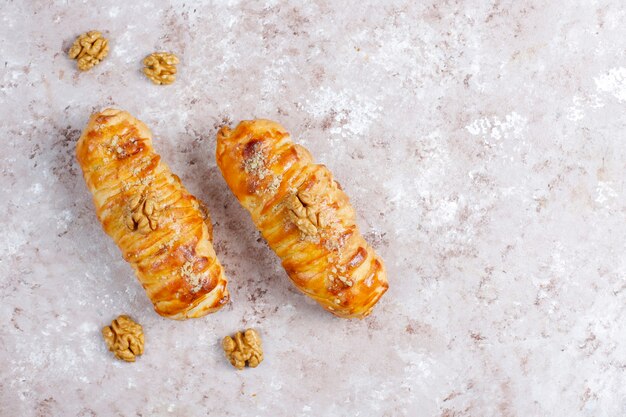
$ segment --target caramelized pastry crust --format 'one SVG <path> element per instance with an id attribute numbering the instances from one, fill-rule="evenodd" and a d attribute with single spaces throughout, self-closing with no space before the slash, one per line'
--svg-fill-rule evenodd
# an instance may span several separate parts
<path id="1" fill-rule="evenodd" d="M 314 163 L 311 155 L 305 148 L 292 142 L 287 131 L 280 124 L 267 120 L 242 121 L 234 130 L 224 126 L 217 134 L 217 162 L 227 183 L 240 202 L 250 213 L 254 222 L 270 246 L 281 259 L 286 272 L 297 287 L 335 315 L 347 318 L 362 318 L 367 316 L 388 287 L 383 261 L 366 242 L 358 230 L 355 220 L 355 213 L 346 195 L 325 166 Z"/>
<path id="2" fill-rule="evenodd" d="M 125 260 L 129 262 L 159 315 L 173 319 L 183 319 L 200 317 L 220 309 L 229 299 L 225 277 L 212 245 L 212 229 L 208 212 L 201 202 L 189 193 L 152 147 L 152 136 L 147 126 L 123 110 L 108 109 L 92 115 L 77 144 L 76 154 L 87 185 L 92 194 L 97 216 L 105 231 L 118 245 Z"/>

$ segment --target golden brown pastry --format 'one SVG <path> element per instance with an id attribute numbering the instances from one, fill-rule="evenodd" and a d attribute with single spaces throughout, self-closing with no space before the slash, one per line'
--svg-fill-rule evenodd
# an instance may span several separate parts
<path id="1" fill-rule="evenodd" d="M 152 136 L 146 125 L 123 110 L 108 109 L 92 115 L 77 144 L 77 157 L 88 187 L 92 193 L 97 215 L 105 231 L 119 246 L 125 259 L 130 263 L 158 313 L 166 318 L 177 319 L 196 318 L 218 310 L 229 300 L 225 277 L 212 245 L 212 228 L 208 212 L 201 202 L 189 193 L 152 147 Z"/>
<path id="2" fill-rule="evenodd" d="M 227 183 L 240 202 L 250 213 L 255 224 L 274 251 L 278 254 L 287 273 L 297 287 L 335 315 L 347 318 L 364 318 L 388 288 L 384 264 L 359 233 L 355 220 L 355 213 L 346 195 L 325 166 L 314 163 L 311 155 L 305 148 L 292 142 L 287 131 L 280 124 L 267 120 L 242 121 L 234 130 L 224 126 L 217 134 L 217 162 Z"/>

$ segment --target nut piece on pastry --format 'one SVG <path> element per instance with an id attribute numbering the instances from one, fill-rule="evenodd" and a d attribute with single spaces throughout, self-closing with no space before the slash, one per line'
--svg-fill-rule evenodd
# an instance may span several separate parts
<path id="1" fill-rule="evenodd" d="M 263 353 L 260 336 L 256 330 L 252 329 L 247 329 L 244 333 L 238 332 L 233 337 L 227 336 L 222 340 L 222 346 L 226 356 L 232 365 L 238 369 L 243 369 L 246 364 L 250 367 L 257 367 L 263 360 Z"/>
<path id="2" fill-rule="evenodd" d="M 158 223 L 158 219 L 155 208 L 156 206 L 155 199 L 141 194 L 136 194 L 130 201 L 128 205 L 128 213 L 126 216 L 125 221 L 129 229 L 133 231 L 138 230 L 142 233 L 146 233 L 152 230 L 156 230 Z"/>
<path id="3" fill-rule="evenodd" d="M 144 350 L 144 338 L 142 326 L 134 321 L 127 315 L 121 315 L 110 324 L 102 329 L 102 334 L 109 350 L 114 353 L 117 358 L 129 362 L 134 362 L 136 356 L 142 355 Z"/>
<path id="4" fill-rule="evenodd" d="M 177 176 L 173 174 L 152 147 L 152 136 L 146 125 L 125 111 L 109 109 L 91 116 L 88 124 L 77 143 L 77 158 L 88 188 L 92 193 L 97 215 L 105 231 L 118 245 L 125 260 L 130 263 L 158 314 L 171 319 L 183 319 L 200 317 L 220 309 L 229 299 L 224 272 L 212 245 L 212 228 L 206 207 L 186 190 Z"/>
<path id="5" fill-rule="evenodd" d="M 250 213 L 255 224 L 271 247 L 282 260 L 282 264 L 293 283 L 303 292 L 314 299 L 330 312 L 343 318 L 362 318 L 368 315 L 388 287 L 383 261 L 366 242 L 358 230 L 355 220 L 355 213 L 346 195 L 325 166 L 314 163 L 311 155 L 305 148 L 294 143 L 287 132 L 280 124 L 267 120 L 242 121 L 234 130 L 224 126 L 217 134 L 217 163 L 228 185 L 239 201 Z"/>

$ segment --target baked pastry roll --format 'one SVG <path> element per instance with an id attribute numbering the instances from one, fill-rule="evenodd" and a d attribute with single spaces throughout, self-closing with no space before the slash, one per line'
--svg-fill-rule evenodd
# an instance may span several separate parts
<path id="1" fill-rule="evenodd" d="M 108 109 L 91 116 L 88 124 L 77 143 L 76 154 L 87 185 L 92 194 L 97 216 L 106 232 L 121 249 L 124 259 L 130 263 L 159 315 L 173 319 L 183 319 L 200 317 L 220 309 L 229 299 L 225 276 L 212 245 L 212 228 L 208 212 L 201 202 L 189 193 L 152 147 L 152 136 L 146 125 L 123 110 Z"/>
<path id="2" fill-rule="evenodd" d="M 249 211 L 254 222 L 270 246 L 282 260 L 282 264 L 293 283 L 302 291 L 335 315 L 346 318 L 362 318 L 367 316 L 388 287 L 383 261 L 366 242 L 358 230 L 355 220 L 355 213 L 346 195 L 325 166 L 314 163 L 311 154 L 303 147 L 292 142 L 288 133 L 280 124 L 267 120 L 242 121 L 234 130 L 224 126 L 217 134 L 217 163 L 228 185 L 244 208 Z"/>

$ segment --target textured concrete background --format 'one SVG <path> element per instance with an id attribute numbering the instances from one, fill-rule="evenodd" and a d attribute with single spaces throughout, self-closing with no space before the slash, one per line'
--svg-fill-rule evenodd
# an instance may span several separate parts
<path id="1" fill-rule="evenodd" d="M 104 2 L 2 1 L 0 9 L 0 124 L 3 134 L 0 162 L 0 416 L 440 416 L 626 416 L 626 267 L 625 254 L 626 74 L 626 12 L 622 1 L 405 1 L 183 2 L 117 0 Z M 386 261 L 391 286 L 371 317 L 361 322 L 336 319 L 293 289 L 275 257 L 227 188 L 214 162 L 215 132 L 220 125 L 254 117 L 276 118 L 335 173 L 358 211 L 361 230 Z M 73 155 L 75 142 L 91 111 L 108 106 L 124 108 L 151 126 L 158 150 L 192 192 L 208 203 L 215 226 L 216 249 L 228 274 L 233 303 L 205 319 L 175 322 L 159 318 L 116 247 L 102 231 Z M 145 326 L 147 352 L 133 365 L 114 360 L 101 339 L 99 330 L 119 313 L 129 313 Z M 258 368 L 237 373 L 224 359 L 219 344 L 221 336 L 250 325 L 262 332 L 267 360 Z M 92 71 L 80 74 L 65 53 L 78 33 L 100 28 L 112 42 L 110 56 Z M 155 50 L 168 50 L 180 56 L 180 76 L 173 86 L 155 87 L 140 72 L 142 58 Z"/>

